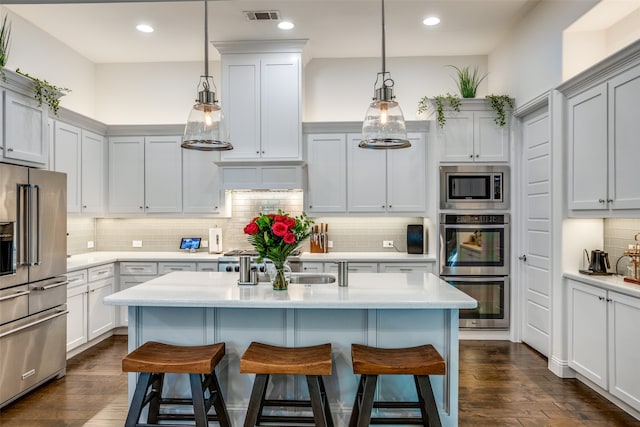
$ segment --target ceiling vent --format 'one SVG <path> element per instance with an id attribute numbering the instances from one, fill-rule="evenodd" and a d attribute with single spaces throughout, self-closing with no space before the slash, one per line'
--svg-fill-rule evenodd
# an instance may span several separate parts
<path id="1" fill-rule="evenodd" d="M 279 11 L 268 10 L 266 11 L 243 11 L 248 20 L 253 21 L 276 21 L 280 20 L 280 15 Z"/>

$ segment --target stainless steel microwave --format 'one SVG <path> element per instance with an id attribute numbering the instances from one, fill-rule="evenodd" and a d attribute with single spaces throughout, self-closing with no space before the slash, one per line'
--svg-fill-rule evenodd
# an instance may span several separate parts
<path id="1" fill-rule="evenodd" d="M 504 210 L 509 208 L 509 167 L 502 165 L 458 165 L 454 166 L 440 166 L 440 208 L 460 210 L 475 209 Z"/>

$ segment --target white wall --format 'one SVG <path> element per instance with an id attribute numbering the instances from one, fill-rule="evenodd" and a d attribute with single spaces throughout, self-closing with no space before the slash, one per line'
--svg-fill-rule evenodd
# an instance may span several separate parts
<path id="1" fill-rule="evenodd" d="M 312 59 L 304 69 L 304 102 L 303 121 L 357 121 L 362 120 L 373 95 L 376 76 L 381 68 L 381 58 L 366 58 L 364 59 Z M 387 58 L 386 67 L 395 83 L 395 95 L 407 120 L 415 120 L 418 102 L 424 95 L 430 97 L 448 92 L 458 93 L 455 81 L 451 78 L 455 75 L 455 70 L 446 65 L 478 67 L 481 74 L 487 73 L 487 56 L 452 56 L 450 57 L 417 57 Z M 477 96 L 482 97 L 487 94 L 487 81 L 494 77 L 490 74 L 479 87 Z"/>
<path id="2" fill-rule="evenodd" d="M 204 70 L 204 62 L 167 62 L 165 63 L 144 63 L 100 64 L 96 65 L 96 97 L 99 101 L 96 110 L 96 119 L 110 125 L 121 124 L 178 124 L 185 123 L 189 112 L 197 96 L 199 79 Z M 210 62 L 209 72 L 213 75 L 219 99 L 221 94 L 220 62 Z"/>
<path id="3" fill-rule="evenodd" d="M 5 8 L 0 6 L 1 15 L 7 14 L 12 26 L 10 52 L 6 68 L 12 70 L 18 68 L 32 76 L 45 80 L 54 85 L 71 89 L 72 90 L 61 99 L 60 105 L 64 107 L 91 117 L 95 117 L 95 67 L 93 63 L 76 52 Z"/>
<path id="4" fill-rule="evenodd" d="M 559 85 L 562 81 L 563 51 L 562 45 L 564 29 L 593 6 L 598 0 L 567 1 L 561 0 L 540 1 L 503 40 L 489 56 L 488 67 L 490 73 L 489 90 L 496 93 L 508 93 L 516 99 L 516 104 L 521 105 L 548 90 Z"/>

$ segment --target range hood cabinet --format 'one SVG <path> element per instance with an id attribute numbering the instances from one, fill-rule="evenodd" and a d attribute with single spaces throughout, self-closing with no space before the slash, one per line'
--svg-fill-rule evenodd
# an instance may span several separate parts
<path id="1" fill-rule="evenodd" d="M 303 190 L 303 178 L 306 165 L 298 161 L 290 164 L 281 162 L 273 163 L 262 162 L 258 165 L 254 164 L 240 164 L 228 162 L 217 162 L 218 168 L 220 187 L 225 190 Z"/>

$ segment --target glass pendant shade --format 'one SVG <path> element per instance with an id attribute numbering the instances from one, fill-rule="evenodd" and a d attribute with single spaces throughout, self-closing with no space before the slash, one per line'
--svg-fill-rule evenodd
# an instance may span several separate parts
<path id="1" fill-rule="evenodd" d="M 189 115 L 185 129 L 182 146 L 184 148 L 205 151 L 219 151 L 232 150 L 233 146 L 228 141 L 228 135 L 222 109 L 215 99 L 215 93 L 210 91 L 205 90 L 200 92 L 198 102 L 193 106 Z"/>
<path id="2" fill-rule="evenodd" d="M 412 146 L 408 140 L 405 123 L 402 111 L 398 103 L 394 101 L 374 100 L 369 106 L 364 119 L 362 132 L 363 138 L 359 145 L 361 148 L 384 149 L 406 148 Z"/>

